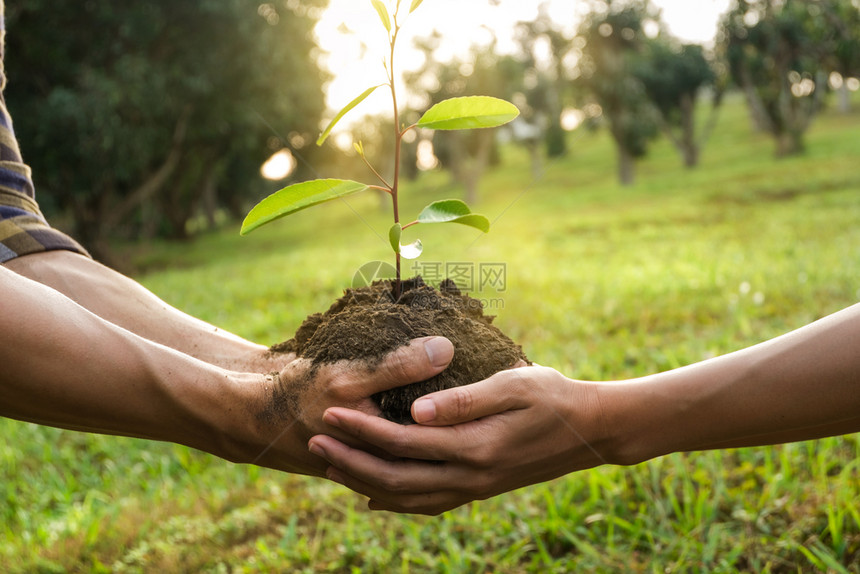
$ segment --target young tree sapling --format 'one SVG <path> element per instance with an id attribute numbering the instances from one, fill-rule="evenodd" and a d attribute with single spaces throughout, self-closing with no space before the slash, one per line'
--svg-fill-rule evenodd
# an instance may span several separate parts
<path id="1" fill-rule="evenodd" d="M 389 231 L 390 246 L 394 250 L 396 275 L 393 284 L 379 282 L 363 287 L 350 289 L 325 312 L 309 315 L 291 339 L 272 348 L 273 352 L 292 352 L 317 364 L 362 359 L 372 368 L 376 360 L 414 338 L 433 335 L 447 337 L 455 347 L 454 357 L 446 369 L 430 379 L 376 393 L 373 397 L 383 417 L 402 423 L 412 422 L 410 407 L 416 398 L 430 392 L 477 381 L 527 360 L 521 348 L 491 324 L 493 317 L 484 315 L 480 302 L 461 293 L 450 279 L 443 281 L 438 290 L 426 285 L 420 277 L 401 281 L 401 259 L 415 259 L 423 250 L 420 239 L 405 245 L 401 242 L 404 230 L 422 223 L 459 223 L 487 232 L 491 224 L 485 216 L 473 213 L 465 202 L 458 199 L 440 200 L 427 205 L 413 221 L 400 221 L 399 188 L 401 145 L 405 134 L 414 129 L 456 130 L 497 127 L 512 120 L 520 113 L 514 105 L 499 99 L 483 96 L 453 98 L 433 105 L 414 125 L 401 125 L 394 71 L 395 47 L 400 29 L 401 0 L 397 0 L 391 13 L 383 0 L 370 0 L 386 30 L 391 52 L 385 64 L 387 82 L 367 89 L 343 108 L 321 134 L 317 142 L 321 146 L 341 119 L 379 88 L 387 86 L 390 91 L 394 117 L 394 172 L 389 183 L 368 159 L 361 142 L 355 144 L 356 151 L 379 181 L 375 185 L 343 179 L 320 179 L 291 185 L 262 200 L 246 217 L 240 232 L 244 235 L 265 224 L 308 207 L 370 189 L 381 190 L 391 196 L 394 222 Z M 276 389 L 276 404 L 292 404 L 294 391 Z M 412 0 L 408 12 L 413 13 L 423 0 Z"/>
<path id="2" fill-rule="evenodd" d="M 392 202 L 393 224 L 389 231 L 390 243 L 395 255 L 396 278 L 394 284 L 394 296 L 397 300 L 401 294 L 401 258 L 414 259 L 421 254 L 423 247 L 420 239 L 403 246 L 401 242 L 403 231 L 413 226 L 424 223 L 460 223 L 487 232 L 491 224 L 485 216 L 473 213 L 466 203 L 458 199 L 447 199 L 434 202 L 425 207 L 415 219 L 405 224 L 401 222 L 399 206 L 399 183 L 402 140 L 409 131 L 418 128 L 438 130 L 460 130 L 499 127 L 519 116 L 518 108 L 506 101 L 488 96 L 476 96 L 453 98 L 434 105 L 413 125 L 401 125 L 395 81 L 395 47 L 401 27 L 399 21 L 401 0 L 397 0 L 392 14 L 382 0 L 370 0 L 387 33 L 391 53 L 385 63 L 387 82 L 366 89 L 336 114 L 317 140 L 317 145 L 322 145 L 340 120 L 379 88 L 387 86 L 390 90 L 393 109 L 395 151 L 393 180 L 388 182 L 366 157 L 361 142 L 355 144 L 356 151 L 380 182 L 376 185 L 341 179 L 319 179 L 290 185 L 265 198 L 250 211 L 242 225 L 241 234 L 245 235 L 265 224 L 308 207 L 370 189 L 380 190 L 390 195 Z M 412 13 L 422 4 L 423 0 L 412 0 L 408 14 Z"/>

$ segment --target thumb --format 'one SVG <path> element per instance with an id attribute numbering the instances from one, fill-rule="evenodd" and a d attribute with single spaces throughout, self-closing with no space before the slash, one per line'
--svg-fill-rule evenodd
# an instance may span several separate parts
<path id="1" fill-rule="evenodd" d="M 507 411 L 526 407 L 522 395 L 522 390 L 517 391 L 527 380 L 515 369 L 498 372 L 489 378 L 479 382 L 432 393 L 417 399 L 412 406 L 412 418 L 420 424 L 435 426 L 452 425 L 459 424 Z"/>
<path id="2" fill-rule="evenodd" d="M 414 339 L 407 345 L 402 346 L 387 355 L 379 366 L 372 372 L 372 376 L 374 388 L 372 392 L 379 392 L 404 385 L 429 379 L 442 371 L 447 367 L 454 355 L 454 346 L 446 337 L 433 336 Z"/>

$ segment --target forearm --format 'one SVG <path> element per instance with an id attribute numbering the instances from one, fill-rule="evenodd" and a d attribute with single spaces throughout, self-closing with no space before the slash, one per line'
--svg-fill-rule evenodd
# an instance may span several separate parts
<path id="1" fill-rule="evenodd" d="M 167 304 L 135 281 L 83 256 L 68 251 L 53 251 L 17 258 L 5 264 L 8 268 L 24 276 L 53 288 L 97 315 L 140 336 L 190 355 L 203 361 L 236 371 L 267 372 L 278 370 L 292 357 L 276 357 L 268 353 L 266 347 L 255 344 L 186 314 Z"/>
<path id="2" fill-rule="evenodd" d="M 670 452 L 772 444 L 860 431 L 860 306 L 854 306 L 786 335 L 747 349 L 683 368 L 630 381 L 605 385 L 601 390 L 604 404 L 620 406 L 610 411 L 613 424 L 630 436 L 618 438 L 621 459 L 635 462 Z"/>
<path id="3" fill-rule="evenodd" d="M 225 422 L 241 376 L 207 364 L 142 338 L 91 313 L 54 290 L 0 267 L 0 337 L 0 415 L 66 428 L 171 441 L 223 455 L 229 454 L 225 448 Z"/>

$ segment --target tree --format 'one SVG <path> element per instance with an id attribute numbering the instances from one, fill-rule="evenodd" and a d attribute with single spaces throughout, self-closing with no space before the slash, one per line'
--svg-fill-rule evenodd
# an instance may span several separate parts
<path id="1" fill-rule="evenodd" d="M 735 6 L 722 18 L 719 42 L 734 82 L 743 89 L 754 120 L 759 127 L 772 135 L 776 142 L 776 153 L 779 157 L 801 153 L 804 149 L 803 136 L 820 107 L 825 88 L 827 74 L 823 64 L 826 60 L 828 48 L 826 22 L 821 16 L 822 3 L 796 0 L 736 0 Z"/>
<path id="2" fill-rule="evenodd" d="M 229 194 L 260 193 L 259 167 L 269 154 L 270 125 L 307 133 L 310 142 L 323 111 L 322 76 L 309 55 L 314 48 L 311 33 L 322 0 L 269 4 L 239 0 L 116 2 L 57 3 L 46 0 L 32 0 L 7 5 L 9 86 L 7 97 L 27 161 L 33 166 L 41 201 L 52 198 L 57 207 L 73 212 L 78 237 L 97 255 L 106 255 L 105 240 L 109 235 L 146 225 L 178 238 L 186 235 L 186 222 L 204 196 L 215 196 L 223 183 L 230 183 Z M 159 215 L 154 225 L 143 219 Z M 244 166 L 237 177 L 236 166 Z"/>
<path id="3" fill-rule="evenodd" d="M 566 87 L 569 84 L 565 67 L 565 58 L 572 46 L 571 39 L 566 36 L 551 19 L 542 3 L 536 20 L 517 23 L 517 40 L 525 80 L 521 92 L 525 97 L 526 108 L 524 118 L 543 128 L 543 139 L 547 156 L 551 158 L 565 155 L 567 151 L 567 141 L 561 123 L 561 116 L 564 104 Z M 543 52 L 547 60 L 542 62 L 538 55 L 539 50 Z"/>
<path id="4" fill-rule="evenodd" d="M 594 2 L 592 10 L 580 28 L 579 35 L 584 42 L 581 52 L 579 68 L 580 75 L 575 82 L 585 96 L 599 105 L 617 149 L 619 181 L 624 185 L 632 185 L 634 177 L 634 159 L 645 155 L 649 141 L 657 135 L 657 120 L 642 83 L 634 72 L 636 61 L 645 43 L 644 24 L 647 20 L 658 20 L 647 0 L 640 0 L 622 3 L 606 0 L 602 2 Z"/>
<path id="5" fill-rule="evenodd" d="M 662 37 L 647 41 L 641 58 L 633 71 L 644 87 L 647 96 L 659 112 L 660 124 L 664 132 L 680 152 L 685 166 L 691 168 L 698 164 L 701 148 L 714 125 L 717 111 L 721 101 L 722 91 L 716 84 L 716 75 L 707 59 L 701 46 L 693 44 L 679 44 Z M 700 129 L 696 121 L 696 104 L 702 89 L 709 86 L 714 88 L 713 106 L 708 124 Z"/>
<path id="6" fill-rule="evenodd" d="M 839 102 L 839 108 L 842 113 L 848 113 L 850 109 L 850 94 L 846 80 L 851 77 L 860 77 L 860 0 L 827 0 L 822 3 L 823 15 L 827 23 L 828 35 L 831 46 L 827 51 L 829 55 L 827 62 L 831 69 L 839 75 L 842 81 L 838 88 L 840 97 Z"/>

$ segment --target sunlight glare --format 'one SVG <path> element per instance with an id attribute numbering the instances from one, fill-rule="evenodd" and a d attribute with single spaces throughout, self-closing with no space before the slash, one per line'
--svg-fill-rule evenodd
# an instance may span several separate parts
<path id="1" fill-rule="evenodd" d="M 276 181 L 281 180 L 287 177 L 293 172 L 296 167 L 297 163 L 294 157 L 288 149 L 284 148 L 273 154 L 261 167 L 261 175 L 268 180 Z"/>
<path id="2" fill-rule="evenodd" d="M 430 140 L 423 140 L 419 142 L 417 150 L 417 165 L 420 170 L 425 171 L 435 169 L 439 164 L 438 158 L 435 155 L 432 143 Z"/>
<path id="3" fill-rule="evenodd" d="M 566 108 L 561 115 L 561 127 L 566 131 L 572 131 L 579 127 L 586 117 L 585 113 L 581 110 L 573 108 Z"/>
<path id="4" fill-rule="evenodd" d="M 572 34 L 588 3 L 569 0 L 547 0 L 540 2 L 525 2 L 518 0 L 473 1 L 465 3 L 461 0 L 428 0 L 404 21 L 398 41 L 397 72 L 399 93 L 406 94 L 399 77 L 402 72 L 418 70 L 424 63 L 423 53 L 414 46 L 414 39 L 428 37 L 435 29 L 443 38 L 434 57 L 443 62 L 467 54 L 471 45 L 486 45 L 494 40 L 499 53 L 513 53 L 517 50 L 515 27 L 518 21 L 533 21 L 542 10 L 568 34 Z M 314 31 L 323 54 L 321 65 L 333 75 L 326 88 L 326 103 L 333 115 L 366 88 L 387 81 L 386 71 L 383 63 L 389 56 L 389 48 L 385 31 L 370 1 L 331 0 Z M 728 9 L 730 0 L 654 0 L 654 4 L 661 9 L 663 21 L 670 32 L 685 42 L 713 43 L 718 17 Z M 351 123 L 364 115 L 388 112 L 391 106 L 390 93 L 386 90 L 378 90 L 341 123 L 340 130 L 349 129 Z M 654 24 L 649 24 L 649 33 L 654 34 Z M 394 0 L 384 0 L 392 9 Z"/>

